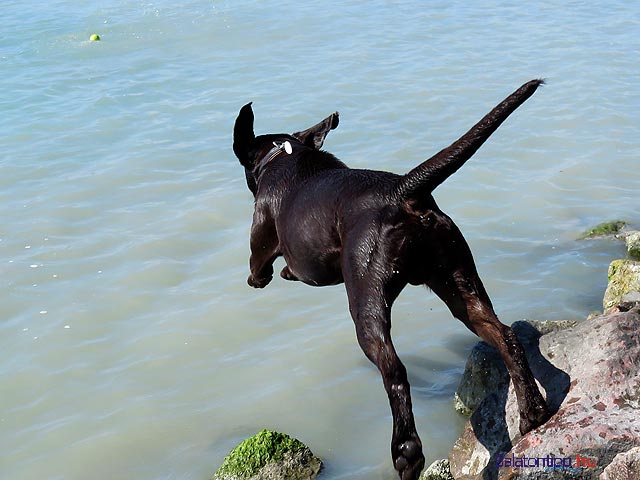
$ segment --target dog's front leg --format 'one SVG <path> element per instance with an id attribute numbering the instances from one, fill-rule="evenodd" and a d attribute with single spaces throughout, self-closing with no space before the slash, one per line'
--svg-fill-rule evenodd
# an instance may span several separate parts
<path id="1" fill-rule="evenodd" d="M 279 254 L 279 242 L 274 220 L 266 208 L 260 208 L 257 204 L 254 214 L 250 240 L 251 254 L 249 263 L 250 265 L 250 274 L 247 281 L 249 285 L 255 288 L 263 288 L 270 283 L 273 277 L 273 263 Z"/>
<path id="2" fill-rule="evenodd" d="M 392 304 L 404 285 L 394 287 L 393 291 L 376 281 L 373 274 L 353 275 L 347 272 L 345 279 L 351 314 L 355 324 L 358 341 L 367 358 L 377 366 L 381 374 L 392 412 L 393 422 L 393 431 L 391 445 L 391 452 L 394 465 L 401 480 L 417 480 L 425 461 L 422 451 L 421 441 L 416 430 L 406 369 L 396 353 L 390 334 L 391 322 L 390 316 Z"/>

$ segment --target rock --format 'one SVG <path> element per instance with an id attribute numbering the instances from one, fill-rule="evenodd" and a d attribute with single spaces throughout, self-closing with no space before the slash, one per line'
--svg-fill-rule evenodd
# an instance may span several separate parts
<path id="1" fill-rule="evenodd" d="M 316 478 L 322 467 L 322 463 L 320 459 L 314 456 L 310 449 L 306 449 L 285 453 L 282 459 L 279 461 L 265 465 L 256 475 L 251 477 L 252 480 L 312 480 Z"/>
<path id="2" fill-rule="evenodd" d="M 523 436 L 519 432 L 519 414 L 512 385 L 504 386 L 486 397 L 475 410 L 449 456 L 451 473 L 456 480 L 523 479 L 596 479 L 616 456 L 640 445 L 640 306 L 629 311 L 604 315 L 580 322 L 573 327 L 551 332 L 540 337 L 530 336 L 523 343 L 533 371 L 544 392 L 551 410 L 557 412 L 547 423 Z"/>
<path id="3" fill-rule="evenodd" d="M 515 333 L 526 343 L 530 343 L 538 340 L 540 336 L 566 329 L 575 327 L 579 322 L 576 320 L 524 320 L 513 323 L 512 327 Z M 535 330 L 535 332 L 528 328 L 527 324 L 531 325 Z"/>
<path id="4" fill-rule="evenodd" d="M 455 480 L 450 472 L 449 461 L 448 459 L 442 459 L 434 462 L 427 468 L 424 470 L 418 480 Z"/>
<path id="5" fill-rule="evenodd" d="M 465 416 L 470 416 L 477 407 L 490 393 L 507 387 L 509 380 L 509 375 L 497 350 L 484 342 L 479 342 L 473 348 L 468 358 L 460 384 L 454 395 L 454 409 Z M 536 344 L 540 336 L 547 333 L 575 326 L 577 322 L 573 320 L 549 321 L 527 320 L 528 321 L 515 322 L 512 327 L 517 337 L 524 346 Z M 530 362 L 536 360 L 532 358 L 527 358 Z M 525 351 L 531 351 L 531 348 L 525 348 Z"/>
<path id="6" fill-rule="evenodd" d="M 508 383 L 509 376 L 497 350 L 484 342 L 479 342 L 473 348 L 468 358 L 460 384 L 454 395 L 454 409 L 465 416 L 470 416 L 490 391 L 494 391 Z"/>
<path id="7" fill-rule="evenodd" d="M 587 319 L 588 320 L 599 316 L 602 315 L 602 312 L 597 310 L 596 311 L 592 311 L 592 312 L 588 314 Z"/>
<path id="8" fill-rule="evenodd" d="M 600 474 L 599 480 L 636 480 L 640 479 L 640 447 L 636 447 L 626 452 L 616 455 L 611 463 L 606 467 L 601 475 Z"/>
<path id="9" fill-rule="evenodd" d="M 636 297 L 635 292 L 640 292 L 640 262 L 629 260 L 615 260 L 609 265 L 608 276 L 609 282 L 604 296 L 603 303 L 604 311 L 607 312 L 618 305 L 618 304 L 631 301 Z"/>
<path id="10" fill-rule="evenodd" d="M 263 430 L 257 434 L 243 441 L 228 454 L 222 465 L 214 475 L 211 480 L 314 480 L 322 467 L 322 461 L 313 455 L 310 449 L 301 442 L 282 433 L 267 430 Z"/>
<path id="11" fill-rule="evenodd" d="M 583 233 L 579 238 L 580 239 L 599 238 L 609 236 L 616 236 L 621 233 L 624 228 L 627 224 L 625 221 L 619 220 L 613 220 L 615 221 L 604 222 L 597 225 L 591 229 Z"/>
<path id="12" fill-rule="evenodd" d="M 640 231 L 632 231 L 627 234 L 625 238 L 628 253 L 631 258 L 638 260 L 640 260 Z"/>

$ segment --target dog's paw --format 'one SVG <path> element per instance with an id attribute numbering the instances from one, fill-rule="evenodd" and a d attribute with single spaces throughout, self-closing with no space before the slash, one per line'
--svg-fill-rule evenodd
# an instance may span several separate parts
<path id="1" fill-rule="evenodd" d="M 420 474 L 424 466 L 425 462 L 420 441 L 417 439 L 410 439 L 400 444 L 396 447 L 391 449 L 394 462 L 394 466 L 401 480 L 418 480 Z"/>
<path id="2" fill-rule="evenodd" d="M 291 271 L 288 266 L 286 266 L 281 270 L 280 275 L 283 279 L 291 281 L 297 281 L 298 279 Z"/>
<path id="3" fill-rule="evenodd" d="M 249 285 L 254 288 L 263 288 L 268 285 L 271 281 L 273 277 L 271 276 L 263 278 L 257 278 L 252 274 L 248 277 L 247 281 L 248 285 Z"/>

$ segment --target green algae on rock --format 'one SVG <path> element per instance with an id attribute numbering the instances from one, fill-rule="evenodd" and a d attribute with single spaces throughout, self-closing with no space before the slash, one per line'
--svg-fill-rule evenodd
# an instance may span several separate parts
<path id="1" fill-rule="evenodd" d="M 428 467 L 424 470 L 420 476 L 419 480 L 454 480 L 454 478 L 450 472 L 450 465 L 448 459 L 442 459 L 434 462 Z"/>
<path id="2" fill-rule="evenodd" d="M 259 480 L 310 480 L 315 479 L 322 466 L 321 460 L 313 455 L 309 448 L 300 441 L 280 432 L 262 430 L 258 434 L 243 441 L 228 454 L 222 465 L 214 475 L 211 480 L 242 480 L 246 479 Z"/>
<path id="3" fill-rule="evenodd" d="M 640 291 L 640 262 L 631 260 L 619 259 L 621 260 L 615 260 L 610 264 L 608 272 L 608 285 L 603 300 L 603 307 L 605 312 L 626 300 L 626 296 Z"/>
<path id="4" fill-rule="evenodd" d="M 625 239 L 629 256 L 634 259 L 640 260 L 640 231 L 627 232 L 628 233 Z"/>
<path id="5" fill-rule="evenodd" d="M 582 234 L 578 239 L 584 239 L 601 237 L 608 236 L 618 235 L 627 224 L 624 220 L 615 220 L 614 221 L 604 222 L 597 225 L 591 229 Z"/>

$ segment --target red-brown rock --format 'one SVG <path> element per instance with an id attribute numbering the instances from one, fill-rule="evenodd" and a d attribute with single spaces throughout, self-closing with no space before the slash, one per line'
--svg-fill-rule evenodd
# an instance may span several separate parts
<path id="1" fill-rule="evenodd" d="M 512 386 L 499 388 L 485 398 L 472 415 L 462 435 L 449 456 L 452 476 L 457 480 L 487 479 L 597 479 L 616 456 L 640 445 L 640 307 L 629 311 L 600 316 L 579 323 L 574 327 L 540 336 L 524 335 L 523 342 L 534 374 L 545 392 L 548 403 L 556 413 L 547 423 L 523 436 L 519 435 L 517 406 Z"/>

